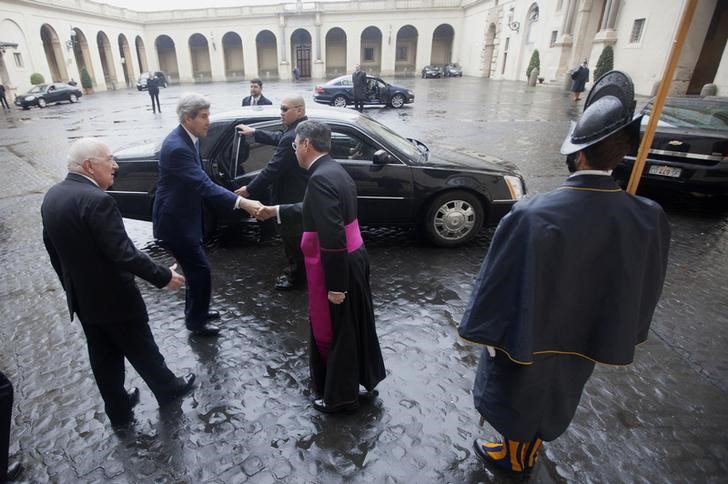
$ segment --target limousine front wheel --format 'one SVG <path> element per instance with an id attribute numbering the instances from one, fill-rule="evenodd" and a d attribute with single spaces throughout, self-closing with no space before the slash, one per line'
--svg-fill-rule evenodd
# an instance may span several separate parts
<path id="1" fill-rule="evenodd" d="M 484 218 L 483 206 L 476 196 L 463 190 L 453 190 L 444 193 L 435 198 L 430 204 L 425 217 L 425 231 L 429 239 L 436 245 L 446 247 L 452 247 L 467 243 L 473 240 L 482 226 Z"/>

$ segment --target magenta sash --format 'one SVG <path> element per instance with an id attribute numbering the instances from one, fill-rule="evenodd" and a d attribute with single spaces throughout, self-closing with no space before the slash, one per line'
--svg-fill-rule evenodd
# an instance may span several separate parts
<path id="1" fill-rule="evenodd" d="M 326 362 L 333 334 L 331 316 L 329 309 L 328 292 L 325 283 L 325 277 L 321 257 L 321 252 L 334 251 L 346 251 L 350 253 L 355 251 L 361 247 L 363 243 L 357 219 L 355 219 L 345 227 L 347 245 L 346 249 L 329 249 L 321 247 L 317 232 L 304 232 L 302 236 L 301 247 L 304 257 L 307 279 L 308 289 L 309 317 L 315 342 L 324 362 Z"/>

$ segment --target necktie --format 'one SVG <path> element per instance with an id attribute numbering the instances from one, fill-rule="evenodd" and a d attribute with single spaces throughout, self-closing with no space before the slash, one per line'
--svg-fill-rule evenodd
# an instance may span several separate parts
<path id="1" fill-rule="evenodd" d="M 251 105 L 253 106 L 257 105 L 257 101 L 255 97 L 251 97 Z"/>

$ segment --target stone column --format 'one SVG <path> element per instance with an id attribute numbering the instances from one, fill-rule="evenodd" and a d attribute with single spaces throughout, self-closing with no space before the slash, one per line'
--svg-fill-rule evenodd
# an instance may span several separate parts
<path id="1" fill-rule="evenodd" d="M 321 54 L 322 51 L 321 20 L 320 12 L 316 12 L 314 20 L 314 37 L 312 40 L 314 44 L 315 54 L 315 59 L 312 65 L 312 70 L 311 75 L 313 79 L 324 79 L 326 76 L 326 65 Z"/>

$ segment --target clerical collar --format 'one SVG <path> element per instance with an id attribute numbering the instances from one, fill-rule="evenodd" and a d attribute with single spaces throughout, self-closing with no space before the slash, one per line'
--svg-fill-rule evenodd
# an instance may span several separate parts
<path id="1" fill-rule="evenodd" d="M 326 153 L 322 153 L 312 161 L 308 168 L 310 170 L 316 161 L 322 157 L 326 155 Z"/>
<path id="2" fill-rule="evenodd" d="M 199 138 L 194 135 L 182 124 L 183 129 L 185 130 L 190 137 L 193 143 L 193 145 L 196 145 Z"/>
<path id="3" fill-rule="evenodd" d="M 594 175 L 607 176 L 611 176 L 612 172 L 612 170 L 580 170 L 570 175 L 568 178 L 572 178 L 576 176 L 583 175 Z"/>

